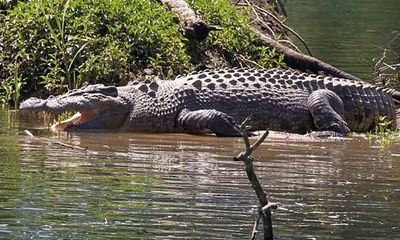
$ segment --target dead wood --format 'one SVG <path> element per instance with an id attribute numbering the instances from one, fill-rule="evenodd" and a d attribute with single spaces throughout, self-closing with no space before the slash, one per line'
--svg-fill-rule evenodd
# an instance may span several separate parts
<path id="1" fill-rule="evenodd" d="M 177 15 L 180 26 L 182 27 L 183 33 L 187 38 L 191 39 L 195 39 L 200 41 L 206 39 L 210 31 L 214 30 L 218 30 L 220 29 L 216 26 L 211 25 L 202 20 L 184 0 L 158 0 L 163 4 L 172 12 Z"/>
<path id="2" fill-rule="evenodd" d="M 329 75 L 335 77 L 344 78 L 354 80 L 361 81 L 361 79 L 334 67 L 329 64 L 322 61 L 316 58 L 297 52 L 290 48 L 285 46 L 270 38 L 257 29 L 252 27 L 253 32 L 258 36 L 260 40 L 260 44 L 266 46 L 277 49 L 276 51 L 284 55 L 284 61 L 288 67 L 294 68 L 302 71 L 315 73 L 316 74 L 320 74 Z"/>
<path id="3" fill-rule="evenodd" d="M 261 137 L 252 145 L 250 143 L 247 132 L 247 124 L 250 120 L 251 117 L 248 117 L 241 125 L 242 135 L 244 140 L 245 146 L 245 151 L 239 153 L 237 157 L 234 158 L 234 161 L 243 161 L 245 165 L 245 170 L 252 187 L 255 192 L 260 204 L 259 209 L 259 216 L 255 222 L 254 226 L 252 230 L 251 239 L 254 239 L 256 235 L 259 222 L 260 215 L 263 223 L 263 231 L 265 240 L 269 240 L 273 239 L 273 229 L 272 224 L 271 209 L 276 209 L 277 205 L 268 201 L 267 196 L 260 183 L 255 173 L 253 165 L 253 158 L 251 155 L 254 150 L 266 139 L 269 133 L 268 131 L 265 131 Z"/>
<path id="4" fill-rule="evenodd" d="M 311 56 L 311 52 L 306 43 L 295 31 L 284 24 L 279 15 L 271 9 L 267 9 L 264 4 L 257 0 L 243 0 L 241 1 L 237 1 L 233 4 L 240 6 L 239 2 L 243 2 L 244 5 L 251 7 L 254 17 L 253 32 L 257 35 L 260 40 L 259 44 L 273 48 L 274 48 L 280 53 L 284 55 L 284 62 L 290 67 L 303 71 L 318 74 L 329 75 L 335 77 L 345 78 L 355 80 L 362 80 L 350 74 L 336 68 L 331 65 Z M 288 32 L 292 33 L 295 36 L 302 42 L 309 53 L 309 55 L 302 54 L 294 44 L 289 40 Z M 281 2 L 283 1 L 271 0 L 267 2 L 276 6 L 283 3 Z"/>
<path id="5" fill-rule="evenodd" d="M 284 61 L 287 65 L 289 67 L 303 71 L 318 74 L 330 75 L 330 76 L 350 79 L 355 80 L 362 80 L 350 74 L 336 68 L 318 59 L 311 56 L 305 55 L 287 46 L 286 46 L 270 37 L 255 27 L 252 27 L 253 31 L 259 39 L 259 44 L 268 47 L 274 48 L 280 53 L 284 55 Z M 219 30 L 220 28 L 209 24 L 202 20 L 184 0 L 157 0 L 166 6 L 169 10 L 177 15 L 179 23 L 182 27 L 183 33 L 187 38 L 191 39 L 202 40 L 206 39 L 210 31 L 215 30 Z M 284 27 L 284 24 L 271 14 L 268 14 L 271 21 L 284 30 L 278 32 L 282 32 L 289 29 Z M 274 29 L 270 29 L 270 35 L 274 37 Z M 257 9 L 265 14 L 267 10 Z M 252 5 L 249 1 L 245 1 L 247 4 Z M 263 24 L 264 27 L 269 25 Z M 261 7 L 257 6 L 255 7 L 259 8 Z"/>

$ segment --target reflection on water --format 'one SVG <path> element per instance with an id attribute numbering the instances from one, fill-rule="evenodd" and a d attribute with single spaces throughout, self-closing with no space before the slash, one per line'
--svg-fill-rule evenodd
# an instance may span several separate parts
<path id="1" fill-rule="evenodd" d="M 287 5 L 288 9 L 288 24 L 305 39 L 311 49 L 313 55 L 341 69 L 367 80 L 371 80 L 371 67 L 360 58 L 370 61 L 374 58 L 379 59 L 382 55 L 382 47 L 386 47 L 394 36 L 394 32 L 400 32 L 400 27 L 399 23 L 400 17 L 400 5 L 398 0 L 387 0 L 383 1 L 369 0 L 334 1 L 330 0 L 309 0 L 305 1 L 293 0 L 289 0 Z M 400 54 L 400 39 L 393 43 L 392 49 Z M 389 57 L 398 59 L 398 56 L 391 56 L 388 54 Z M 302 44 L 296 43 L 299 47 Z"/>
<path id="2" fill-rule="evenodd" d="M 0 238 L 10 239 L 21 238 L 87 238 L 202 239 L 245 239 L 249 237 L 257 202 L 243 170 L 243 164 L 231 160 L 243 145 L 241 139 L 168 134 L 150 135 L 123 133 L 82 133 L 58 137 L 59 141 L 89 149 L 87 151 L 68 148 L 35 140 L 18 132 L 27 127 L 38 135 L 46 137 L 46 131 L 34 129 L 41 125 L 23 122 L 11 128 L 14 118 L 7 112 L 0 110 Z M 400 238 L 400 154 L 400 146 L 395 144 L 383 150 L 377 145 L 362 138 L 346 140 L 312 141 L 305 139 L 300 140 L 282 135 L 269 138 L 258 150 L 256 164 L 260 179 L 268 190 L 270 199 L 281 206 L 273 215 L 276 236 L 280 239 L 350 239 L 354 238 L 368 239 L 372 236 L 382 239 Z"/>

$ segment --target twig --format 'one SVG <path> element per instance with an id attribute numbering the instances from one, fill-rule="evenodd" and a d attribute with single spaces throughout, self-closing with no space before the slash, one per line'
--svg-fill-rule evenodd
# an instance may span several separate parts
<path id="1" fill-rule="evenodd" d="M 68 148 L 80 150 L 85 151 L 87 152 L 87 148 L 85 148 L 77 146 L 64 143 L 53 139 L 53 140 L 46 139 L 44 138 L 40 138 L 35 136 L 29 131 L 25 129 L 24 132 L 27 135 L 38 141 L 44 142 L 50 144 L 55 144 Z"/>
<path id="2" fill-rule="evenodd" d="M 254 240 L 258 231 L 257 231 L 259 223 L 261 219 L 262 214 L 261 210 L 260 210 L 257 215 L 257 217 L 254 224 L 252 231 L 251 237 L 250 240 Z"/>
<path id="3" fill-rule="evenodd" d="M 233 160 L 236 161 L 243 161 L 245 165 L 245 170 L 252 187 L 256 194 L 260 205 L 261 209 L 263 209 L 262 214 L 260 214 L 263 221 L 264 239 L 273 239 L 272 219 L 270 210 L 272 206 L 276 206 L 276 204 L 270 203 L 267 198 L 266 194 L 261 185 L 254 171 L 253 162 L 252 152 L 265 140 L 269 133 L 267 129 L 260 138 L 252 145 L 251 144 L 247 133 L 248 127 L 247 125 L 251 119 L 251 117 L 247 117 L 240 127 L 245 145 L 245 150 L 238 154 Z M 252 233 L 252 239 L 254 239 L 257 232 L 258 221 L 255 222 Z"/>
<path id="4" fill-rule="evenodd" d="M 270 35 L 274 37 L 275 39 L 275 31 L 274 31 L 269 27 L 267 23 L 262 20 L 259 16 L 258 12 L 255 9 L 253 5 L 254 4 L 252 4 L 247 0 L 245 0 L 246 4 L 244 5 L 249 6 L 250 6 L 253 12 L 255 17 L 254 21 L 258 21 L 260 23 L 269 31 Z"/>
<path id="5" fill-rule="evenodd" d="M 280 19 L 270 12 L 260 7 L 255 4 L 251 4 L 249 0 L 245 0 L 246 3 L 242 5 L 250 6 L 255 17 L 255 20 L 262 24 L 269 31 L 271 36 L 275 37 L 275 33 L 268 25 L 265 21 L 262 20 L 258 13 L 258 11 L 266 15 L 271 18 L 278 24 L 283 28 L 290 32 L 300 40 L 306 49 L 309 55 L 312 56 L 311 50 L 309 49 L 308 45 L 304 39 L 295 31 L 282 22 Z M 239 6 L 239 1 L 236 1 L 235 4 Z M 296 50 L 298 50 L 297 47 Z"/>
<path id="6" fill-rule="evenodd" d="M 306 49 L 309 55 L 312 56 L 311 50 L 309 48 L 307 44 L 303 38 L 295 31 L 286 25 L 275 16 L 271 13 L 262 8 L 258 7 L 260 6 L 255 6 L 258 10 L 272 18 L 280 25 L 287 30 L 297 37 L 302 43 Z"/>
<path id="7" fill-rule="evenodd" d="M 289 40 L 284 39 L 280 39 L 279 41 L 278 39 L 278 43 L 288 46 L 290 46 L 290 48 L 291 48 L 297 51 L 297 52 L 301 52 L 299 48 L 293 43 Z"/>
<path id="8" fill-rule="evenodd" d="M 242 55 L 240 54 L 238 54 L 237 58 L 245 62 L 247 62 L 254 65 L 255 66 L 259 68 L 263 68 L 261 65 L 256 62 L 246 58 Z"/>

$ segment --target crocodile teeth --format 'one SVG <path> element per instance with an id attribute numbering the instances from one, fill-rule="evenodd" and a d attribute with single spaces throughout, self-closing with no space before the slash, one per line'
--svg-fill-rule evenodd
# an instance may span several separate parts
<path id="1" fill-rule="evenodd" d="M 98 109 L 90 109 L 92 110 L 87 110 L 82 112 L 78 112 L 76 113 L 71 117 L 65 120 L 56 122 L 51 126 L 51 130 L 54 132 L 63 131 L 68 127 L 72 125 L 78 125 L 86 123 L 94 119 L 98 116 L 101 111 Z M 59 117 L 57 117 L 58 121 Z"/>
<path id="2" fill-rule="evenodd" d="M 62 131 L 69 126 L 73 124 L 74 124 L 78 123 L 81 117 L 81 113 L 78 112 L 71 117 L 67 119 L 60 122 L 57 121 L 56 123 L 51 126 L 51 130 L 54 132 Z M 59 118 L 57 117 L 56 117 L 57 119 Z"/>

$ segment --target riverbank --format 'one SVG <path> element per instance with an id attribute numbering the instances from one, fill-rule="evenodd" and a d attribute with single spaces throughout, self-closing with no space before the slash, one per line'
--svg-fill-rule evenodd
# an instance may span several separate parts
<path id="1" fill-rule="evenodd" d="M 0 78 L 1 86 L 0 93 L 3 102 L 11 102 L 31 96 L 42 97 L 51 94 L 58 94 L 85 84 L 102 83 L 122 86 L 132 79 L 158 78 L 166 79 L 195 70 L 207 68 L 242 66 L 254 66 L 255 63 L 261 67 L 279 67 L 283 65 L 282 57 L 271 48 L 256 45 L 257 37 L 250 29 L 252 16 L 249 8 L 239 8 L 226 1 L 220 0 L 210 5 L 205 0 L 188 1 L 196 12 L 201 12 L 201 17 L 206 21 L 221 28 L 219 31 L 212 31 L 205 41 L 192 40 L 185 37 L 175 15 L 162 5 L 155 1 L 116 1 L 104 2 L 71 0 L 61 4 L 48 1 L 32 1 L 2 7 L 0 18 L 3 23 L 0 27 Z"/>

